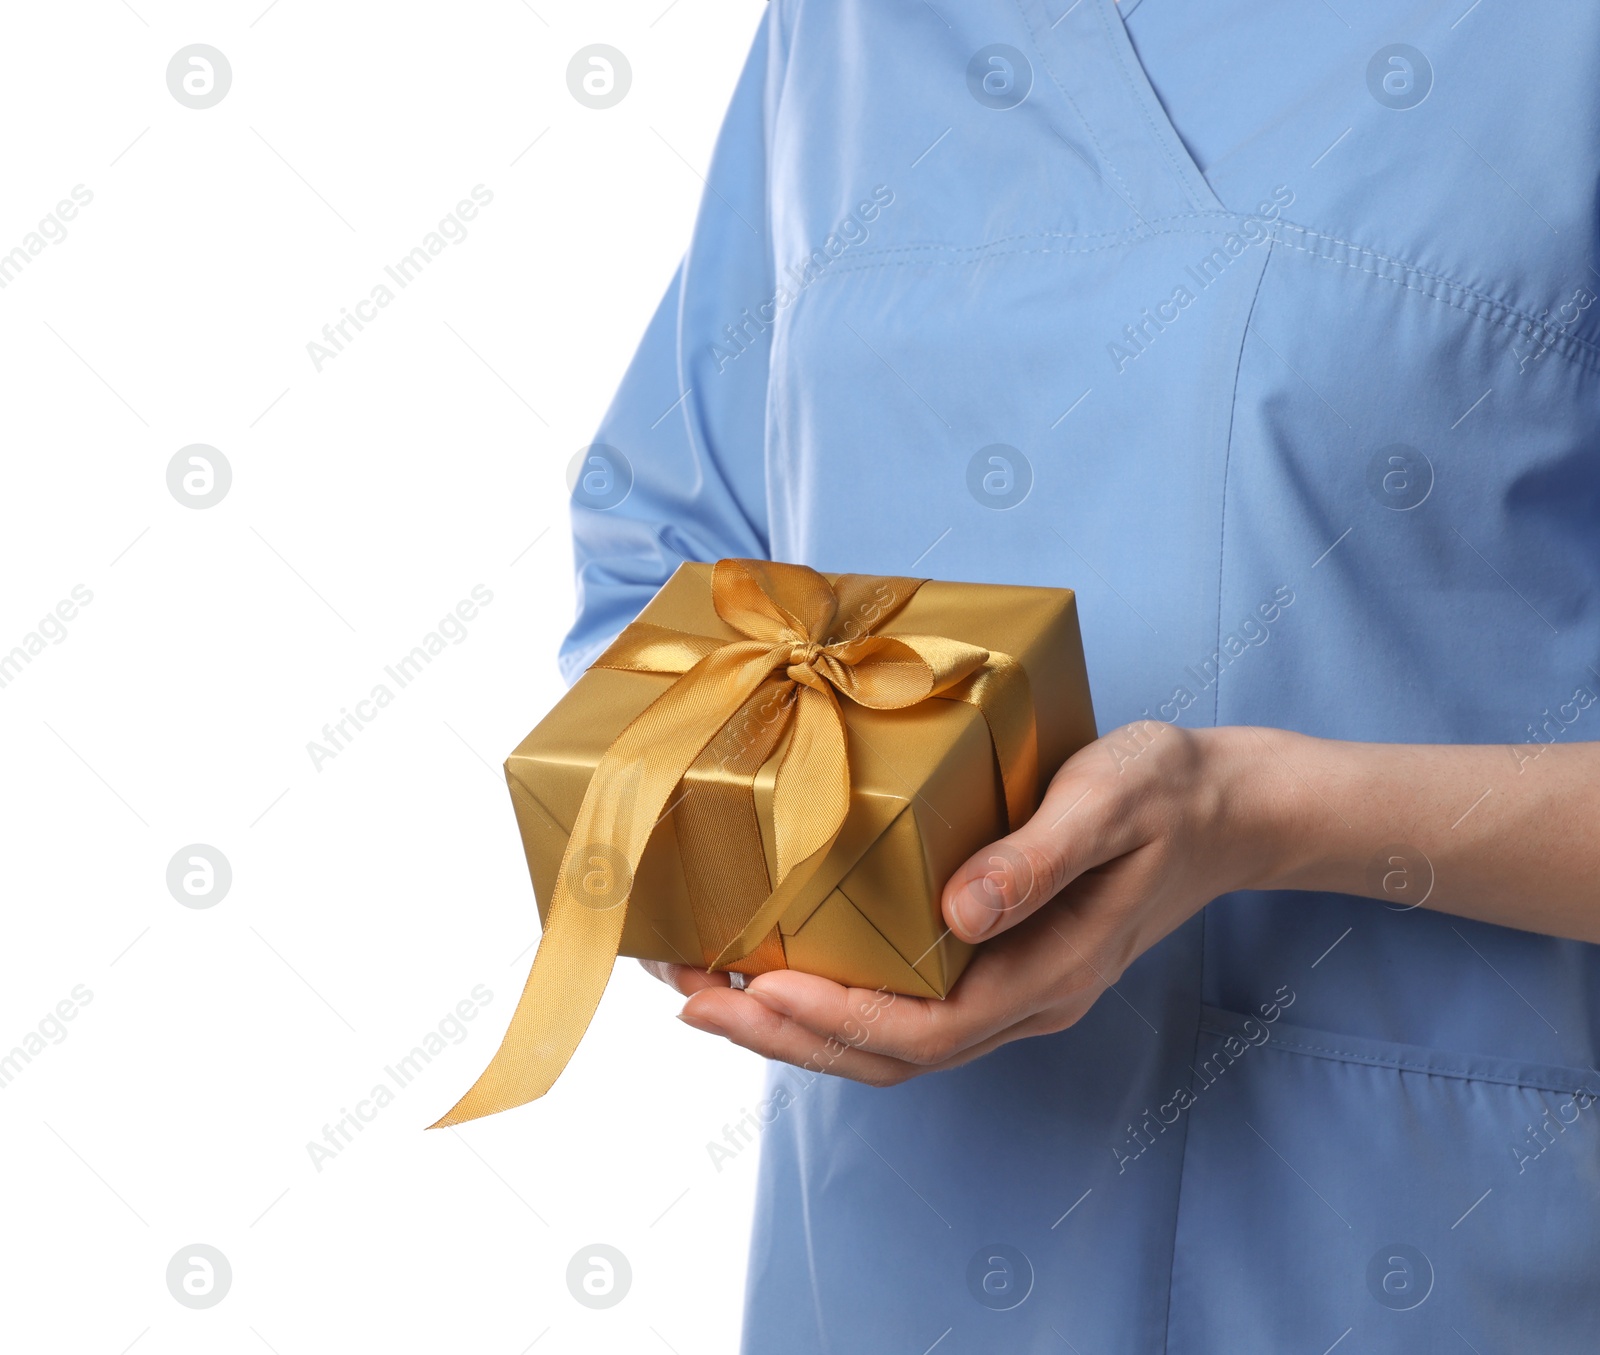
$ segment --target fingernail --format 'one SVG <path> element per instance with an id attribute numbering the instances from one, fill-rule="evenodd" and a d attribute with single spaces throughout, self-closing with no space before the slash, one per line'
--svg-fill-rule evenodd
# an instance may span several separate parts
<path id="1" fill-rule="evenodd" d="M 971 939 L 979 939 L 990 931 L 1000 917 L 1003 895 L 988 884 L 986 876 L 968 882 L 952 901 L 952 910 L 961 931 Z"/>
<path id="2" fill-rule="evenodd" d="M 720 1025 L 712 1020 L 697 1013 L 692 1014 L 681 1011 L 677 1015 L 678 1019 L 693 1028 L 704 1033 L 720 1036 L 724 1038 L 729 1038 L 727 1031 Z"/>

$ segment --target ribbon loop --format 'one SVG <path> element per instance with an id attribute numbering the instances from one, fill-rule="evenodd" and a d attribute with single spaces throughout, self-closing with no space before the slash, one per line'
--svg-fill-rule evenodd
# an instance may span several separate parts
<path id="1" fill-rule="evenodd" d="M 837 597 L 825 577 L 806 567 L 759 560 L 720 560 L 713 570 L 713 603 L 720 617 L 735 629 L 752 638 L 781 642 L 788 636 L 819 642 L 827 635 L 837 609 Z"/>

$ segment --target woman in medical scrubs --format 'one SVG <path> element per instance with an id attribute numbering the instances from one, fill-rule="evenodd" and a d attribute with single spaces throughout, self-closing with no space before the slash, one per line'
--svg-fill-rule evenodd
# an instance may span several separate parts
<path id="1" fill-rule="evenodd" d="M 563 663 L 576 676 L 682 561 L 758 555 L 831 570 L 1074 587 L 1102 738 L 1067 763 L 1032 821 L 956 874 L 942 900 L 949 926 L 983 946 L 947 1002 L 901 998 L 860 1020 L 873 996 L 790 970 L 763 974 L 742 991 L 687 967 L 662 973 L 686 995 L 685 1021 L 773 1059 L 747 1295 L 748 1351 L 1240 1352 L 1593 1350 L 1600 1339 L 1600 757 L 1600 275 L 1593 264 L 1600 154 L 1600 8 L 1573 5 L 1534 14 L 1500 0 L 1214 0 L 773 0 L 727 116 L 692 242 L 597 439 L 632 479 L 627 496 L 574 504 L 581 609 Z"/>

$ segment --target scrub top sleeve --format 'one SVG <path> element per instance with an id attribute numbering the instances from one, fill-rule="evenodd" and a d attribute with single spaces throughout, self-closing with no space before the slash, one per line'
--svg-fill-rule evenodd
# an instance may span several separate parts
<path id="1" fill-rule="evenodd" d="M 764 458 L 769 336 L 756 317 L 775 292 L 767 206 L 767 133 L 772 95 L 778 87 L 778 45 L 765 14 L 719 134 L 689 247 L 641 342 L 590 449 L 606 458 L 590 494 L 580 481 L 570 500 L 578 598 L 577 620 L 560 649 L 561 673 L 572 683 L 684 560 L 706 561 L 728 556 L 765 557 L 769 554 Z"/>

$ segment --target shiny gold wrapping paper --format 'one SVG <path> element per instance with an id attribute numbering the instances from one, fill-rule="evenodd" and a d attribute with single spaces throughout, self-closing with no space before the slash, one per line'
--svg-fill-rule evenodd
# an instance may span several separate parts
<path id="1" fill-rule="evenodd" d="M 903 710 L 878 711 L 844 700 L 851 788 L 846 824 L 823 863 L 777 921 L 786 965 L 852 985 L 926 997 L 947 996 L 972 949 L 946 932 L 938 903 L 944 882 L 972 853 L 1006 833 L 1006 802 L 989 730 L 981 710 L 965 701 L 933 699 Z M 1028 674 L 1036 715 L 1041 789 L 1061 763 L 1096 734 L 1072 591 L 1061 589 L 928 581 L 895 616 L 871 629 L 879 635 L 941 635 L 1014 657 Z M 595 766 L 621 730 L 675 681 L 674 675 L 591 668 L 505 761 L 507 778 L 539 905 L 545 919 L 566 843 Z M 699 965 L 704 962 L 678 849 L 676 823 L 685 795 L 694 795 L 698 777 L 718 775 L 691 768 L 681 792 L 655 829 L 634 877 L 619 949 L 622 955 Z M 731 642 L 743 638 L 720 618 L 712 603 L 712 565 L 682 565 L 641 614 L 638 621 Z M 770 872 L 775 861 L 771 797 L 782 744 L 755 777 L 755 800 Z"/>

